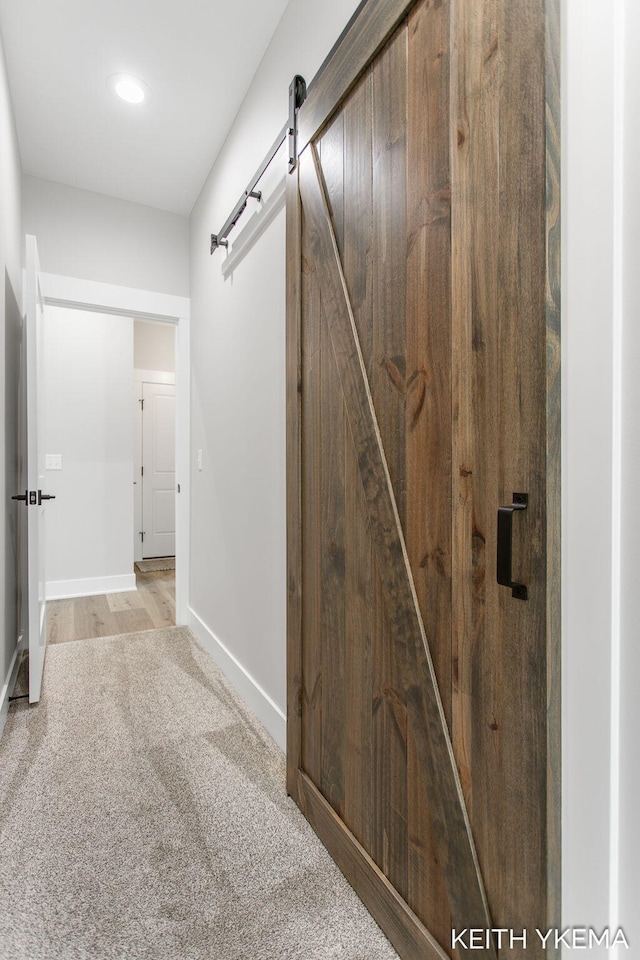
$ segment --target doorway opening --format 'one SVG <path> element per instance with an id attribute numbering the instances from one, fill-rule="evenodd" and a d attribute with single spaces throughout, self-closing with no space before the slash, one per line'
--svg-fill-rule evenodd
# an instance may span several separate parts
<path id="1" fill-rule="evenodd" d="M 49 305 L 44 312 L 42 391 L 46 400 L 43 427 L 45 485 L 54 500 L 47 513 L 45 554 L 48 642 L 60 642 L 175 626 L 175 325 Z M 152 570 L 143 568 L 153 558 Z M 135 560 L 144 565 L 137 571 Z"/>
<path id="2" fill-rule="evenodd" d="M 41 276 L 46 312 L 77 329 L 70 341 L 77 352 L 86 328 L 89 341 L 77 369 L 86 380 L 89 367 L 96 367 L 79 402 L 76 390 L 74 420 L 87 425 L 89 406 L 97 407 L 87 438 L 100 433 L 107 463 L 124 433 L 129 435 L 118 464 L 122 483 L 100 483 L 101 471 L 94 470 L 96 482 L 91 492 L 96 511 L 110 508 L 118 489 L 120 508 L 120 545 L 125 547 L 112 584 L 109 570 L 103 569 L 104 588 L 100 589 L 100 572 L 87 570 L 77 574 L 78 583 L 62 582 L 71 578 L 47 574 L 49 639 L 59 642 L 84 637 L 113 635 L 186 623 L 188 573 L 189 301 L 180 298 L 50 275 Z M 100 352 L 110 356 L 124 386 L 117 400 L 104 385 Z M 62 480 L 72 462 L 63 455 L 49 458 L 48 469 L 64 471 L 50 476 Z M 115 534 L 115 518 L 103 531 L 95 552 L 104 554 Z M 58 371 L 57 393 L 71 391 L 73 376 Z M 122 343 L 118 350 L 107 346 L 111 329 L 120 331 Z M 62 543 L 71 525 L 58 523 L 57 540 Z M 121 422 L 116 423 L 112 407 L 122 407 Z M 53 502 L 57 512 L 62 512 L 64 495 Z M 69 362 L 69 351 L 63 352 L 62 364 Z"/>
<path id="3" fill-rule="evenodd" d="M 134 324 L 134 399 L 134 529 L 134 568 L 140 604 L 156 626 L 165 625 L 166 616 L 172 612 L 175 624 L 175 594 L 176 546 L 175 525 L 177 489 L 175 467 L 175 359 L 176 325 L 153 320 L 135 319 Z"/>
<path id="4" fill-rule="evenodd" d="M 175 329 L 173 325 L 153 321 L 136 319 L 134 323 L 133 371 L 134 391 L 134 559 L 137 563 L 148 560 L 175 559 L 175 515 L 176 495 L 175 458 Z"/>

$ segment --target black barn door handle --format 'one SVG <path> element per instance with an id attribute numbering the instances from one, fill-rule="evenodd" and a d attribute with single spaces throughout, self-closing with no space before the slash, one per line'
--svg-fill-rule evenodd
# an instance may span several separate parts
<path id="1" fill-rule="evenodd" d="M 524 493 L 514 493 L 512 505 L 498 507 L 497 534 L 497 580 L 499 584 L 512 588 L 512 597 L 523 600 L 527 600 L 528 594 L 526 585 L 512 582 L 512 528 L 514 511 L 526 510 L 528 503 L 528 495 Z"/>

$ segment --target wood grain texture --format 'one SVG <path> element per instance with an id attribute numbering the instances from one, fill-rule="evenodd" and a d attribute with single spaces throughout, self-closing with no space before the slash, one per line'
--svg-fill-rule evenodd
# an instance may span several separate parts
<path id="1" fill-rule="evenodd" d="M 345 172 L 345 118 L 344 111 L 340 111 L 332 118 L 323 131 L 322 135 L 318 140 L 316 146 L 317 151 L 322 160 L 323 170 L 326 177 L 326 193 L 332 225 L 340 253 L 344 256 L 344 236 L 345 214 L 344 208 L 345 194 L 344 182 Z"/>
<path id="2" fill-rule="evenodd" d="M 501 870 L 496 872 L 496 896 L 500 902 L 499 914 L 506 924 L 520 920 L 530 928 L 540 927 L 547 922 L 546 861 L 547 745 L 546 722 L 547 695 L 546 580 L 546 310 L 545 0 L 503 0 L 498 44 L 502 51 L 499 141 L 500 226 L 498 293 L 500 380 L 500 418 L 497 450 L 501 465 L 498 495 L 505 504 L 514 491 L 528 491 L 530 504 L 514 526 L 514 579 L 528 584 L 529 601 L 516 602 L 507 588 L 499 588 L 499 616 L 502 661 L 505 665 L 498 722 L 502 749 L 502 767 L 487 793 L 501 789 L 507 817 L 500 830 L 493 826 L 494 845 L 501 853 Z M 537 944 L 526 951 L 529 960 L 545 953 Z M 528 105 L 524 119 L 521 104 Z"/>
<path id="3" fill-rule="evenodd" d="M 444 716 L 417 602 L 402 532 L 356 332 L 315 150 L 311 146 L 300 159 L 300 190 L 306 224 L 316 262 L 322 270 L 322 290 L 331 339 L 358 461 L 368 512 L 370 529 L 388 605 L 390 640 L 402 657 L 404 649 L 411 664 L 412 680 L 407 691 L 408 704 L 421 721 L 416 727 L 416 742 L 420 761 L 434 787 L 431 811 L 446 876 L 452 914 L 458 926 L 491 927 L 490 920 Z M 490 948 L 486 956 L 495 956 L 495 951 Z"/>
<path id="4" fill-rule="evenodd" d="M 303 812 L 348 880 L 376 919 L 391 942 L 404 960 L 448 960 L 448 955 L 420 922 L 355 837 L 347 831 L 330 806 L 304 773 L 300 772 L 300 792 Z"/>
<path id="5" fill-rule="evenodd" d="M 413 384 L 406 411 L 407 549 L 447 723 L 451 723 L 451 497 L 450 486 L 452 449 L 451 426 L 451 249 L 449 135 L 449 2 L 438 4 L 418 2 L 408 16 L 408 68 L 407 151 L 409 159 L 407 182 L 407 380 Z M 440 943 L 449 943 L 452 921 L 430 813 L 433 785 L 425 781 L 415 741 L 418 716 L 409 716 L 409 783 L 414 795 L 409 806 L 411 847 L 409 903 L 418 911 Z"/>
<path id="6" fill-rule="evenodd" d="M 344 146 L 343 183 L 343 244 L 338 240 L 356 325 L 368 374 L 375 363 L 373 341 L 373 312 L 376 308 L 378 291 L 374 289 L 374 253 L 372 249 L 375 185 L 374 181 L 372 149 L 373 71 L 369 70 L 342 106 Z M 324 156 L 322 166 L 324 176 L 327 170 Z"/>
<path id="7" fill-rule="evenodd" d="M 407 411 L 407 485 L 411 496 L 407 521 L 408 548 L 418 596 L 448 722 L 451 717 L 451 500 L 450 487 L 451 465 L 451 242 L 449 144 L 449 2 L 432 4 L 425 0 L 413 7 L 408 20 L 408 72 L 407 151 L 410 158 L 407 180 L 407 381 L 415 385 Z"/>
<path id="8" fill-rule="evenodd" d="M 334 51 L 332 57 L 322 68 L 309 86 L 309 94 L 298 115 L 298 149 L 300 153 L 317 134 L 337 105 L 347 94 L 363 71 L 387 40 L 412 4 L 413 0 L 370 0 L 360 10 L 350 29 Z"/>
<path id="9" fill-rule="evenodd" d="M 327 831 L 339 862 L 350 871 L 350 845 L 355 836 L 376 868 L 367 881 L 384 901 L 386 883 L 450 955 L 450 926 L 529 927 L 528 956 L 538 956 L 533 927 L 559 923 L 560 866 L 559 589 L 559 300 L 557 0 L 417 0 L 368 62 L 337 67 L 336 88 L 343 90 L 318 121 L 317 156 L 312 143 L 300 154 L 299 187 L 302 199 L 301 325 L 302 577 L 302 768 L 323 816 L 306 811 L 319 832 Z M 496 510 L 519 490 L 530 493 L 530 507 L 514 524 L 514 578 L 528 583 L 530 600 L 524 604 L 495 582 Z M 335 49 L 337 58 L 350 42 L 348 31 Z"/>
<path id="10" fill-rule="evenodd" d="M 144 606 L 151 618 L 155 628 L 175 626 L 175 576 L 164 579 L 158 575 L 162 573 L 170 573 L 174 571 L 158 571 L 145 574 L 136 573 L 136 581 L 138 585 L 138 591 L 143 598 Z"/>
<path id="11" fill-rule="evenodd" d="M 114 615 L 114 619 L 116 626 L 116 634 L 136 632 L 154 628 L 152 617 L 147 609 L 129 609 L 117 611 Z M 162 626 L 171 626 L 175 624 L 162 623 Z"/>
<path id="12" fill-rule="evenodd" d="M 136 610 L 140 607 L 140 600 L 137 592 L 133 591 L 130 592 L 107 594 L 106 599 L 110 612 L 116 612 Z"/>
<path id="13" fill-rule="evenodd" d="M 454 444 L 454 662 L 458 668 L 454 692 L 454 743 L 493 919 L 498 927 L 535 927 L 547 922 L 546 859 L 546 660 L 545 413 L 546 403 L 544 222 L 545 218 L 544 95 L 544 13 L 543 3 L 457 0 L 454 21 L 452 90 L 454 95 L 451 135 L 453 228 Z M 529 601 L 519 602 L 495 582 L 496 507 L 511 502 L 514 491 L 528 492 L 531 507 L 514 527 L 514 578 L 529 585 Z M 526 956 L 540 956 L 541 945 L 531 942 Z"/>
<path id="14" fill-rule="evenodd" d="M 320 442 L 321 446 L 320 497 L 321 515 L 320 562 L 322 672 L 322 792 L 339 814 L 344 805 L 345 688 L 344 681 L 346 650 L 346 625 L 347 607 L 345 591 L 345 445 L 347 428 L 339 376 L 332 354 L 327 316 L 323 302 L 320 332 L 320 362 L 322 373 L 320 387 Z"/>
<path id="15" fill-rule="evenodd" d="M 373 816 L 375 789 L 372 701 L 373 697 L 373 652 L 375 587 L 373 551 L 367 528 L 366 511 L 353 441 L 347 424 L 345 432 L 345 590 L 346 597 L 345 708 L 345 745 L 344 768 L 345 786 L 344 821 L 356 838 L 369 850 L 376 832 Z M 356 322 L 369 364 L 372 360 L 373 273 L 371 259 L 371 224 L 373 213 L 373 199 L 371 141 L 371 74 L 369 70 L 347 99 L 343 108 L 344 152 L 344 188 L 343 192 L 344 224 L 343 260 Z"/>
<path id="16" fill-rule="evenodd" d="M 287 788 L 290 795 L 296 798 L 298 789 L 297 771 L 302 763 L 302 505 L 301 397 L 302 381 L 300 331 L 301 319 L 301 219 L 297 175 L 296 171 L 287 178 L 286 191 L 286 365 L 286 490 L 287 530 Z"/>
<path id="17" fill-rule="evenodd" d="M 49 643 L 58 643 L 90 638 L 110 636 L 175 625 L 175 570 L 144 573 L 136 572 L 137 591 L 51 601 L 47 602 L 47 626 Z"/>
<path id="18" fill-rule="evenodd" d="M 65 642 L 68 639 L 75 639 L 74 634 L 74 600 L 70 599 L 50 601 L 47 604 L 47 643 Z"/>
<path id="19" fill-rule="evenodd" d="M 377 58 L 372 68 L 372 141 L 365 146 L 372 151 L 373 224 L 368 239 L 372 254 L 374 292 L 370 332 L 364 343 L 358 330 L 373 402 L 401 527 L 406 530 L 406 460 L 405 456 L 406 364 L 406 278 L 406 120 L 407 28 L 402 24 Z M 405 645 L 391 642 L 391 629 L 379 565 L 376 561 L 374 636 L 374 749 L 376 761 L 373 857 L 406 900 L 408 880 L 407 716 L 406 698 L 407 654 Z"/>
<path id="20" fill-rule="evenodd" d="M 374 837 L 374 823 L 373 810 L 375 795 L 372 700 L 373 696 L 373 659 L 372 641 L 374 625 L 374 560 L 371 542 L 367 533 L 367 517 L 355 452 L 350 435 L 345 437 L 345 505 L 346 527 L 345 558 L 345 586 L 348 598 L 346 621 L 345 689 L 349 692 L 345 704 L 345 759 L 344 774 L 345 790 L 343 818 L 347 827 L 367 850 L 371 851 Z"/>
<path id="21" fill-rule="evenodd" d="M 320 379 L 318 401 L 321 414 L 318 425 L 320 445 L 320 468 L 317 475 L 320 513 L 319 539 L 312 540 L 312 548 L 320 548 L 319 569 L 320 615 L 322 724 L 321 743 L 321 790 L 338 813 L 342 813 L 344 806 L 345 687 L 344 680 L 347 641 L 345 636 L 347 612 L 345 574 L 345 442 L 347 429 L 338 373 L 331 351 L 321 274 L 316 270 L 315 277 L 320 293 L 320 314 L 319 349 Z M 324 132 L 318 147 L 322 154 L 327 178 L 327 193 L 331 219 L 340 248 L 344 249 L 344 112 L 335 116 Z"/>
<path id="22" fill-rule="evenodd" d="M 407 370 L 407 335 L 405 319 L 407 306 L 406 260 L 407 240 L 407 92 L 408 42 L 406 22 L 396 32 L 377 59 L 372 71 L 372 148 L 373 154 L 372 183 L 374 200 L 372 232 L 369 241 L 372 251 L 374 274 L 374 291 L 372 320 L 373 354 L 366 367 L 401 522 L 406 528 L 406 411 L 419 388 L 412 371 Z M 362 346 L 366 362 L 368 356 L 365 342 Z"/>
<path id="23" fill-rule="evenodd" d="M 492 789 L 491 774 L 500 774 L 502 718 L 499 703 L 504 665 L 496 614 L 499 593 L 494 574 L 495 538 L 499 462 L 489 438 L 499 436 L 497 325 L 498 263 L 496 238 L 499 234 L 498 137 L 501 60 L 498 54 L 499 0 L 457 0 L 452 18 L 451 188 L 452 192 L 452 291 L 453 569 L 453 702 L 452 733 L 454 749 L 495 924 L 501 924 L 500 902 L 492 892 L 500 882 L 501 853 L 495 826 L 505 823 L 504 789 Z"/>
<path id="24" fill-rule="evenodd" d="M 302 644 L 302 757 L 304 768 L 318 787 L 322 785 L 322 698 L 323 679 L 322 675 L 321 610 L 322 603 L 321 586 L 320 545 L 324 543 L 322 528 L 320 479 L 322 466 L 320 391 L 321 387 L 321 342 L 322 308 L 319 285 L 313 256 L 309 247 L 306 228 L 302 230 L 301 263 L 301 305 L 302 381 L 306 403 L 302 404 L 301 421 L 302 520 L 303 526 L 301 562 L 304 575 L 302 582 L 302 637 L 314 637 L 317 642 Z"/>
<path id="25" fill-rule="evenodd" d="M 114 618 L 110 611 L 106 595 L 97 595 L 90 597 L 82 597 L 73 600 L 74 607 L 73 614 L 73 627 L 75 636 L 64 639 L 91 638 L 108 636 L 118 632 Z"/>

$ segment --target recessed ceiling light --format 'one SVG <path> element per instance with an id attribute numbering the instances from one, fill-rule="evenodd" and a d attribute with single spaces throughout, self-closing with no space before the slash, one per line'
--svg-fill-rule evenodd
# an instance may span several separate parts
<path id="1" fill-rule="evenodd" d="M 122 74 L 117 74 L 109 77 L 108 84 L 109 88 L 120 98 L 126 102 L 132 104 L 139 104 L 148 98 L 150 92 L 148 86 L 133 76 Z"/>

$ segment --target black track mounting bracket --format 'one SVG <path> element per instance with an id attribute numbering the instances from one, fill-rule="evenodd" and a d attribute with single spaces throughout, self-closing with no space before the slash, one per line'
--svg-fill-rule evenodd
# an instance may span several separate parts
<path id="1" fill-rule="evenodd" d="M 289 90 L 289 117 L 240 198 L 222 227 L 217 233 L 210 235 L 210 251 L 212 255 L 219 247 L 228 248 L 229 244 L 227 237 L 238 221 L 246 208 L 248 200 L 252 199 L 260 203 L 262 199 L 262 191 L 256 189 L 258 183 L 285 141 L 288 140 L 288 168 L 290 173 L 296 168 L 297 160 L 297 114 L 307 95 L 306 83 L 303 77 L 296 75 L 291 82 Z"/>

